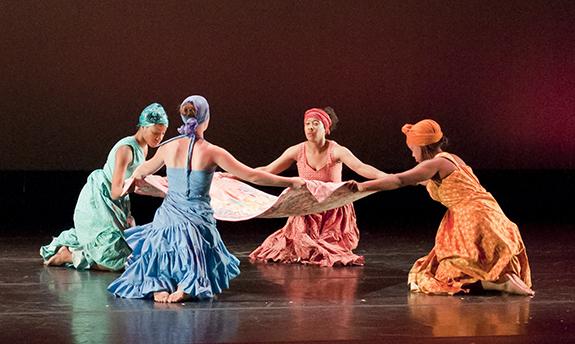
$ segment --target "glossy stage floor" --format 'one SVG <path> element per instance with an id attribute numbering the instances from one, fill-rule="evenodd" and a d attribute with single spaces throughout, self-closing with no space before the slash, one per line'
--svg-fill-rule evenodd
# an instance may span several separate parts
<path id="1" fill-rule="evenodd" d="M 257 220 L 249 222 L 220 225 L 222 236 L 229 247 L 241 260 L 241 274 L 217 300 L 171 304 L 156 304 L 149 300 L 128 300 L 116 298 L 106 292 L 106 287 L 118 274 L 89 271 L 80 272 L 64 268 L 43 266 L 37 253 L 40 245 L 49 241 L 49 235 L 12 230 L 0 237 L 0 293 L 2 297 L 0 308 L 0 343 L 255 343 L 266 342 L 289 343 L 345 343 L 404 342 L 421 343 L 564 342 L 575 341 L 575 269 L 572 260 L 573 224 L 541 224 L 521 225 L 531 264 L 536 294 L 534 298 L 496 294 L 443 296 L 429 296 L 410 293 L 406 287 L 407 272 L 414 260 L 423 255 L 432 247 L 435 228 L 417 225 L 391 225 L 385 228 L 364 226 L 358 253 L 365 255 L 367 263 L 364 267 L 324 268 L 298 265 L 250 264 L 246 255 L 270 232 L 261 228 L 277 226 L 281 221 Z"/>

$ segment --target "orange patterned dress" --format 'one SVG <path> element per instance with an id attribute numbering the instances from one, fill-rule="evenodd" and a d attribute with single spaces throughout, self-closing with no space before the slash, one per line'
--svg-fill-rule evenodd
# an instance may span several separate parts
<path id="1" fill-rule="evenodd" d="M 408 283 L 412 291 L 422 292 L 428 294 L 452 294 L 462 291 L 467 291 L 464 286 L 481 280 L 495 281 L 505 273 L 515 273 L 531 288 L 530 269 L 525 247 L 517 226 L 507 218 L 492 195 L 482 187 L 470 167 L 459 164 L 455 158 L 448 153 L 443 152 L 437 155 L 450 161 L 456 165 L 457 169 L 439 183 L 430 180 L 426 186 L 431 197 L 448 208 L 440 224 L 435 241 L 435 246 L 428 255 L 417 260 L 409 272 Z"/>
<path id="2" fill-rule="evenodd" d="M 296 263 L 311 264 L 323 266 L 332 266 L 337 264 L 346 265 L 363 265 L 365 257 L 356 255 L 351 251 L 357 247 L 359 240 L 359 231 L 356 221 L 356 216 L 353 204 L 348 204 L 342 207 L 315 214 L 289 217 L 285 226 L 271 235 L 257 248 L 250 254 L 250 258 L 255 261 L 271 261 L 285 263 Z M 306 158 L 305 142 L 300 144 L 297 160 L 298 173 L 300 177 L 310 180 L 317 180 L 325 182 L 341 182 L 342 172 L 342 163 L 333 159 L 332 154 L 333 150 L 338 144 L 334 141 L 328 140 L 328 159 L 326 165 L 317 171 L 309 165 Z"/>

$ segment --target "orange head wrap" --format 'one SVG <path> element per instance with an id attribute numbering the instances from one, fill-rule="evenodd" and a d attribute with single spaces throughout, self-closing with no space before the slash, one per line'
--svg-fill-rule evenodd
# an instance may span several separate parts
<path id="1" fill-rule="evenodd" d="M 330 134 L 330 130 L 332 123 L 332 121 L 330 117 L 324 110 L 317 108 L 312 108 L 308 110 L 307 110 L 304 115 L 304 121 L 305 121 L 309 118 L 313 118 L 319 120 L 323 124 L 326 134 Z"/>
<path id="2" fill-rule="evenodd" d="M 443 136 L 441 129 L 438 123 L 433 120 L 429 119 L 425 119 L 414 124 L 406 124 L 402 127 L 402 131 L 406 136 L 407 145 L 424 146 L 439 142 Z"/>

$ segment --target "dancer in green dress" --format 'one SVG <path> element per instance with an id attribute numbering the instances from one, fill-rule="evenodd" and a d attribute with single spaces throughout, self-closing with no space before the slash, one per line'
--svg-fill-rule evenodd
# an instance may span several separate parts
<path id="1" fill-rule="evenodd" d="M 52 266 L 64 265 L 78 269 L 93 269 L 115 271 L 123 269 L 125 261 L 131 251 L 124 239 L 123 231 L 134 224 L 133 219 L 130 214 L 130 202 L 128 194 L 123 196 L 124 180 L 130 177 L 137 166 L 144 162 L 148 150 L 148 146 L 157 147 L 163 138 L 168 125 L 168 119 L 164 109 L 159 103 L 153 103 L 145 108 L 139 117 L 138 130 L 135 135 L 126 137 L 117 142 L 110 152 L 103 168 L 93 171 L 89 176 L 85 185 L 80 193 L 74 213 L 74 228 L 64 231 L 48 245 L 41 247 L 40 254 L 44 260 L 44 264 Z"/>

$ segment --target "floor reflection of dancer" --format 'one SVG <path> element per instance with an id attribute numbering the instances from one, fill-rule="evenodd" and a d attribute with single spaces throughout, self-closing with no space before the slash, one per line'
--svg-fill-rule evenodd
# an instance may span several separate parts
<path id="1" fill-rule="evenodd" d="M 109 296 L 106 292 L 106 286 L 113 275 L 109 274 L 93 273 L 89 270 L 81 272 L 74 270 L 45 268 L 40 271 L 40 280 L 44 297 L 44 302 L 48 302 L 53 298 L 57 298 L 52 305 L 57 305 L 60 314 L 44 317 L 43 326 L 50 327 L 57 331 L 58 342 L 64 343 L 68 342 L 73 343 L 104 343 L 109 342 L 110 334 L 115 324 L 114 312 L 104 311 L 109 309 Z M 50 338 L 49 343 L 56 338 Z"/>
<path id="2" fill-rule="evenodd" d="M 139 117 L 138 130 L 135 135 L 126 137 L 117 142 L 110 152 L 103 168 L 94 171 L 89 175 L 88 179 L 79 196 L 74 213 L 74 228 L 62 232 L 48 245 L 41 247 L 40 253 L 46 265 L 65 265 L 79 269 L 93 269 L 117 271 L 123 269 L 126 258 L 132 252 L 124 239 L 122 231 L 134 224 L 130 214 L 130 203 L 128 195 L 122 196 L 124 180 L 130 177 L 137 166 L 144 162 L 149 146 L 157 148 L 167 130 L 168 118 L 161 104 L 154 103 L 145 108 Z"/>
<path id="3" fill-rule="evenodd" d="M 448 298 L 436 297 L 419 293 L 409 293 L 407 302 L 410 317 L 417 322 L 425 326 L 426 330 L 431 330 L 431 335 L 435 337 L 470 337 L 487 336 L 491 337 L 500 336 L 514 336 L 527 334 L 527 325 L 530 318 L 530 298 L 521 298 L 512 302 L 491 302 L 472 305 L 467 298 Z M 488 307 L 489 311 L 484 311 L 484 307 Z"/>
<path id="4" fill-rule="evenodd" d="M 173 303 L 142 302 L 136 299 L 118 299 L 113 303 L 114 311 L 102 313 L 115 315 L 113 324 L 107 334 L 109 334 L 108 340 L 103 340 L 98 343 L 105 343 L 110 342 L 109 338 L 118 338 L 117 342 L 128 343 L 144 343 L 163 344 L 186 343 L 231 343 L 238 340 L 238 328 L 241 323 L 251 321 L 243 319 L 243 313 L 232 307 L 222 307 L 216 302 L 205 302 L 201 304 L 196 304 L 193 310 Z M 131 316 L 116 316 L 120 314 L 128 314 Z M 169 329 L 169 331 L 159 329 Z"/>
<path id="5" fill-rule="evenodd" d="M 281 288 L 280 300 L 290 300 L 286 311 L 291 315 L 282 320 L 283 327 L 291 329 L 291 339 L 304 338 L 312 333 L 319 338 L 325 335 L 334 340 L 344 340 L 356 337 L 361 326 L 354 326 L 354 323 L 364 311 L 361 307 L 353 306 L 358 300 L 357 294 L 359 285 L 364 276 L 364 269 L 359 267 L 337 267 L 326 269 L 319 269 L 314 266 L 308 266 L 296 264 L 289 265 L 281 264 L 254 264 L 263 280 Z M 310 313 L 314 311 L 308 306 L 316 304 L 330 305 L 332 310 L 322 312 L 320 319 L 310 320 Z M 273 286 L 265 286 L 260 297 L 269 298 L 278 298 L 278 293 Z M 330 325 L 318 327 L 318 323 Z M 278 342 L 286 338 L 277 338 Z M 312 340 L 308 336 L 307 340 Z"/>
<path id="6" fill-rule="evenodd" d="M 257 261 L 270 261 L 286 263 L 304 263 L 324 266 L 343 265 L 363 265 L 365 258 L 352 253 L 359 243 L 359 230 L 356 223 L 356 216 L 353 203 L 317 214 L 289 217 L 285 226 L 271 235 L 249 255 L 251 259 Z M 324 109 L 312 108 L 304 113 L 304 129 L 307 140 L 289 148 L 277 159 L 261 169 L 274 174 L 280 173 L 296 162 L 299 176 L 305 179 L 327 182 L 341 182 L 342 174 L 342 163 L 358 174 L 367 178 L 376 178 L 387 175 L 373 167 L 362 162 L 348 149 L 332 140 L 327 140 L 326 135 L 333 131 L 338 120 L 333 109 L 328 107 Z"/>
<path id="7" fill-rule="evenodd" d="M 453 294 L 467 289 L 468 285 L 478 282 L 484 289 L 504 291 L 509 293 L 523 295 L 532 295 L 530 269 L 525 248 L 517 226 L 507 218 L 492 195 L 483 188 L 469 166 L 456 155 L 441 151 L 446 141 L 440 127 L 435 121 L 427 119 L 413 125 L 407 124 L 402 129 L 407 138 L 407 144 L 414 158 L 419 164 L 411 170 L 358 184 L 359 191 L 378 190 L 390 190 L 419 183 L 426 183 L 427 189 L 433 199 L 440 202 L 448 208 L 438 230 L 434 247 L 428 255 L 416 261 L 410 272 L 408 280 L 411 290 L 431 294 Z"/>
<path id="8" fill-rule="evenodd" d="M 179 130 L 183 136 L 160 147 L 154 157 L 143 164 L 134 173 L 135 178 L 154 173 L 165 164 L 169 185 L 169 190 L 152 223 L 141 227 L 145 234 L 140 236 L 143 242 L 137 244 L 125 272 L 108 287 L 109 291 L 117 296 L 128 298 L 146 298 L 152 296 L 156 302 L 177 302 L 188 298 L 209 299 L 229 286 L 229 281 L 239 274 L 239 260 L 228 251 L 218 233 L 210 202 L 209 191 L 215 168 L 219 167 L 245 180 L 260 185 L 302 187 L 305 183 L 304 179 L 282 177 L 250 168 L 241 163 L 225 150 L 206 141 L 203 137 L 209 122 L 209 106 L 206 99 L 200 96 L 190 96 L 184 100 L 180 107 L 180 113 L 185 123 Z"/>

